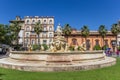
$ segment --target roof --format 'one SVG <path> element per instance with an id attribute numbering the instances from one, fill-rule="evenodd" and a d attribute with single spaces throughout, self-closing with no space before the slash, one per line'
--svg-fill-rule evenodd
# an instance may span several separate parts
<path id="1" fill-rule="evenodd" d="M 25 18 L 54 18 L 54 16 L 25 16 Z"/>

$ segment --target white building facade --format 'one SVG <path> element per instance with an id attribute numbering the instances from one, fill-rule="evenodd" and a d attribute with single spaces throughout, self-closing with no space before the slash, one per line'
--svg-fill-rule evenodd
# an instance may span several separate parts
<path id="1" fill-rule="evenodd" d="M 24 21 L 21 28 L 22 31 L 19 33 L 20 37 L 20 40 L 19 40 L 21 44 L 22 42 L 23 46 L 34 45 L 34 44 L 38 44 L 38 37 L 35 31 L 34 30 L 35 24 L 38 22 L 40 22 L 41 26 L 42 26 L 43 30 L 40 34 L 39 38 L 40 40 L 40 44 L 45 44 L 49 45 L 53 40 L 54 36 L 54 17 L 52 16 L 27 16 L 23 19 L 19 20 L 20 22 L 21 20 Z M 11 20 L 14 21 L 16 20 Z"/>
<path id="2" fill-rule="evenodd" d="M 26 46 L 30 44 L 30 45 L 37 44 L 38 44 L 38 37 L 34 30 L 35 24 L 38 22 L 40 22 L 43 29 L 43 30 L 40 34 L 39 40 L 40 38 L 40 44 L 45 44 L 49 45 L 51 41 L 52 43 L 54 36 L 54 17 L 52 16 L 33 16 L 35 17 L 26 16 L 24 19 L 25 22 L 24 27 L 24 31 L 23 36 L 24 34 L 23 41 L 24 39 L 23 43 L 25 47 Z"/>

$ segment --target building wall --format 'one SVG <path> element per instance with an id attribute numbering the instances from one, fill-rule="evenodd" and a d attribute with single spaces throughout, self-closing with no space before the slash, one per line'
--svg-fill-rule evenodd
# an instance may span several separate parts
<path id="1" fill-rule="evenodd" d="M 24 28 L 24 46 L 26 46 L 30 44 L 32 45 L 33 44 L 38 44 L 38 37 L 36 33 L 34 31 L 34 27 L 36 22 L 40 22 L 43 28 L 43 32 L 41 32 L 39 38 L 40 36 L 40 44 L 48 44 L 49 46 L 50 41 L 53 41 L 54 33 L 54 17 L 44 16 L 45 17 L 41 16 L 33 16 L 35 17 L 26 16 L 24 20 L 25 21 Z"/>
<path id="2" fill-rule="evenodd" d="M 93 48 L 96 44 L 96 40 L 99 40 L 99 44 L 102 48 L 103 44 L 103 41 L 101 36 L 97 34 L 95 35 L 89 35 L 89 37 L 87 37 L 87 41 L 88 39 L 90 43 L 90 50 L 93 50 Z M 80 46 L 84 41 L 85 43 L 85 38 L 84 38 L 80 35 L 76 34 L 72 34 L 72 35 L 68 37 L 68 44 L 71 46 L 75 46 L 73 43 L 73 39 L 76 39 L 77 41 L 77 45 Z M 105 37 L 105 41 L 106 39 L 109 47 L 110 48 L 112 49 L 112 46 L 111 41 L 116 39 L 114 35 L 110 34 L 112 35 L 108 35 Z M 105 44 L 105 43 L 104 42 L 104 44 Z"/>

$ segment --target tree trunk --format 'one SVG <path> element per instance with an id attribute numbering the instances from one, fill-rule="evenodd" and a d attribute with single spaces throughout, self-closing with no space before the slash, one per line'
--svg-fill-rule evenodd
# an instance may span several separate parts
<path id="1" fill-rule="evenodd" d="M 40 45 L 39 33 L 38 36 L 38 45 Z"/>
<path id="2" fill-rule="evenodd" d="M 85 44 L 87 39 L 85 36 Z"/>
<path id="3" fill-rule="evenodd" d="M 103 39 L 103 43 L 102 48 L 104 45 L 104 36 Z"/>
<path id="4" fill-rule="evenodd" d="M 103 44 L 102 47 L 104 51 L 104 36 L 103 38 Z"/>

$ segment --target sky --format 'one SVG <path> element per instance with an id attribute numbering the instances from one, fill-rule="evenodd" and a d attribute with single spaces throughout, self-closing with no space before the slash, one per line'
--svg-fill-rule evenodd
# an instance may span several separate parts
<path id="1" fill-rule="evenodd" d="M 9 20 L 14 20 L 16 16 L 21 16 L 23 19 L 25 15 L 26 16 L 54 16 L 55 22 L 55 29 L 59 22 L 63 27 L 66 24 L 70 24 L 71 27 L 79 30 L 85 25 L 87 25 L 88 26 L 90 30 L 98 30 L 98 27 L 101 25 L 105 25 L 108 30 L 110 29 L 112 24 L 114 23 L 118 23 L 118 20 L 120 20 L 120 0 L 0 0 L 0 24 L 9 24 Z"/>

